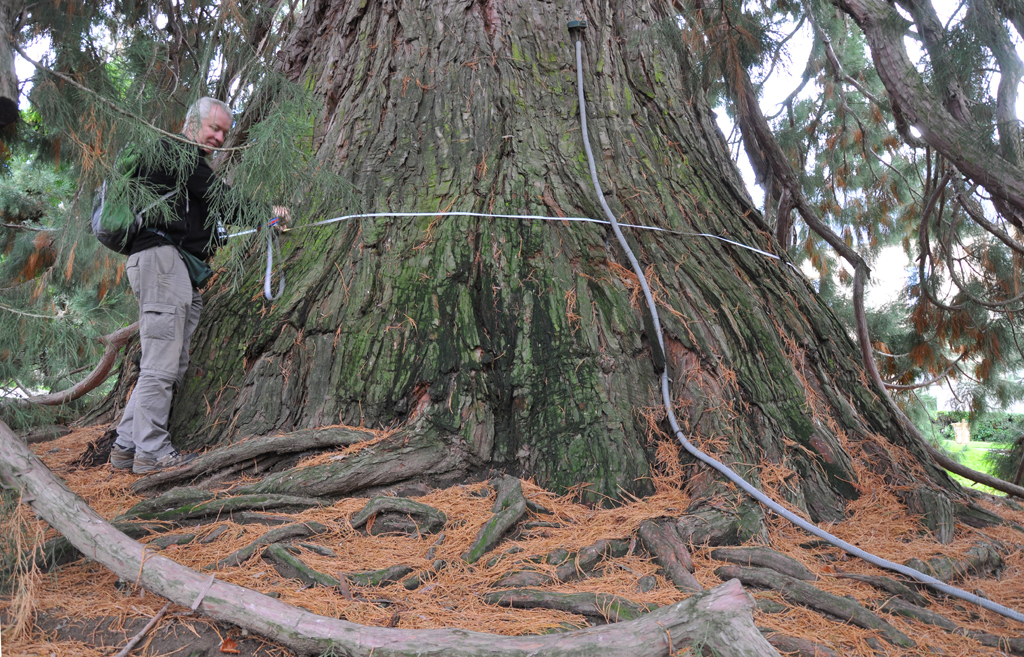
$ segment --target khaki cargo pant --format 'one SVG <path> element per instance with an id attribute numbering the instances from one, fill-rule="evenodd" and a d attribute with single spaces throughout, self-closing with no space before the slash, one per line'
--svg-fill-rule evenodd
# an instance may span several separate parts
<path id="1" fill-rule="evenodd" d="M 166 245 L 151 248 L 129 256 L 126 270 L 130 285 L 139 302 L 141 352 L 140 374 L 117 429 L 117 445 L 123 448 L 135 447 L 137 455 L 158 458 L 173 451 L 167 427 L 170 413 L 173 384 L 182 382 L 189 360 L 189 342 L 198 322 L 202 307 L 202 295 L 192 287 L 184 261 L 174 246 Z"/>

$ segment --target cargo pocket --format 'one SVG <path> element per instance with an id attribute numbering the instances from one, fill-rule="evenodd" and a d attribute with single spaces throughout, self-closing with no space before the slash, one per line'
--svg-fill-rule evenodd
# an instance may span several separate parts
<path id="1" fill-rule="evenodd" d="M 177 320 L 176 314 L 177 310 L 175 305 L 157 304 L 145 304 L 142 308 L 140 320 L 140 336 L 154 340 L 175 340 Z"/>

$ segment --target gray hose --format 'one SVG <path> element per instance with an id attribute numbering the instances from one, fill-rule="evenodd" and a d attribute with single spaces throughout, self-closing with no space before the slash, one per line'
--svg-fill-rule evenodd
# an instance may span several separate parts
<path id="1" fill-rule="evenodd" d="M 281 253 L 280 243 L 276 233 L 276 229 L 271 226 L 266 227 L 268 241 L 267 250 L 267 256 L 264 283 L 264 294 L 266 299 L 270 301 L 275 301 L 281 297 L 285 288 L 285 279 L 283 271 L 279 274 L 279 281 L 278 290 L 276 295 L 272 295 L 272 283 L 273 253 L 276 247 L 279 257 Z"/>
<path id="2" fill-rule="evenodd" d="M 672 407 L 667 369 L 662 369 L 661 380 L 663 401 L 670 425 L 683 447 L 692 455 L 719 472 L 764 506 L 808 532 L 853 555 L 881 568 L 897 572 L 927 585 L 943 593 L 970 602 L 1008 618 L 1024 623 L 1024 615 L 1013 610 L 976 595 L 952 586 L 912 568 L 883 559 L 836 537 L 790 511 L 770 498 L 721 462 L 702 451 L 688 441 L 678 423 Z M 581 42 L 578 38 L 575 45 L 578 93 L 583 140 L 593 184 L 599 202 L 608 219 L 619 242 L 638 277 L 651 313 L 658 343 L 664 353 L 663 336 L 655 304 L 642 268 L 621 233 L 618 222 L 605 200 L 598 178 L 595 161 L 589 142 L 586 109 L 583 88 Z"/>

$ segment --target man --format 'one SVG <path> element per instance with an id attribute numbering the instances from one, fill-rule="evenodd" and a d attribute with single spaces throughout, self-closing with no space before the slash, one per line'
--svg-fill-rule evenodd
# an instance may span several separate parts
<path id="1" fill-rule="evenodd" d="M 184 146 L 184 166 L 167 167 L 159 166 L 143 167 L 134 175 L 156 195 L 172 194 L 168 200 L 174 220 L 154 225 L 140 232 L 132 245 L 126 268 L 130 285 L 139 302 L 141 351 L 140 375 L 117 428 L 117 436 L 110 455 L 111 466 L 143 474 L 187 464 L 195 458 L 195 454 L 181 454 L 172 446 L 167 428 L 174 385 L 182 382 L 189 360 L 189 342 L 199 320 L 202 304 L 201 292 L 193 286 L 180 249 L 203 261 L 209 260 L 216 248 L 216 223 L 210 219 L 211 206 L 227 207 L 221 202 L 231 190 L 214 175 L 206 159 L 213 149 L 221 147 L 233 122 L 230 109 L 224 102 L 205 97 L 198 100 L 187 112 L 182 134 L 195 144 Z M 159 145 L 171 155 L 177 151 L 168 139 Z M 288 209 L 274 206 L 274 214 L 287 220 Z"/>

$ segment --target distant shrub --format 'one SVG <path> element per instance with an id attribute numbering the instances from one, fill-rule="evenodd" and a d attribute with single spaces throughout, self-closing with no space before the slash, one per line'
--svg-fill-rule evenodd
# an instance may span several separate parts
<path id="1" fill-rule="evenodd" d="M 976 417 L 970 426 L 972 441 L 995 443 L 1012 443 L 1024 433 L 1024 414 L 1016 413 L 992 412 L 980 417 Z M 945 440 L 954 440 L 953 423 L 972 420 L 968 411 L 939 411 L 936 418 L 937 430 Z"/>

